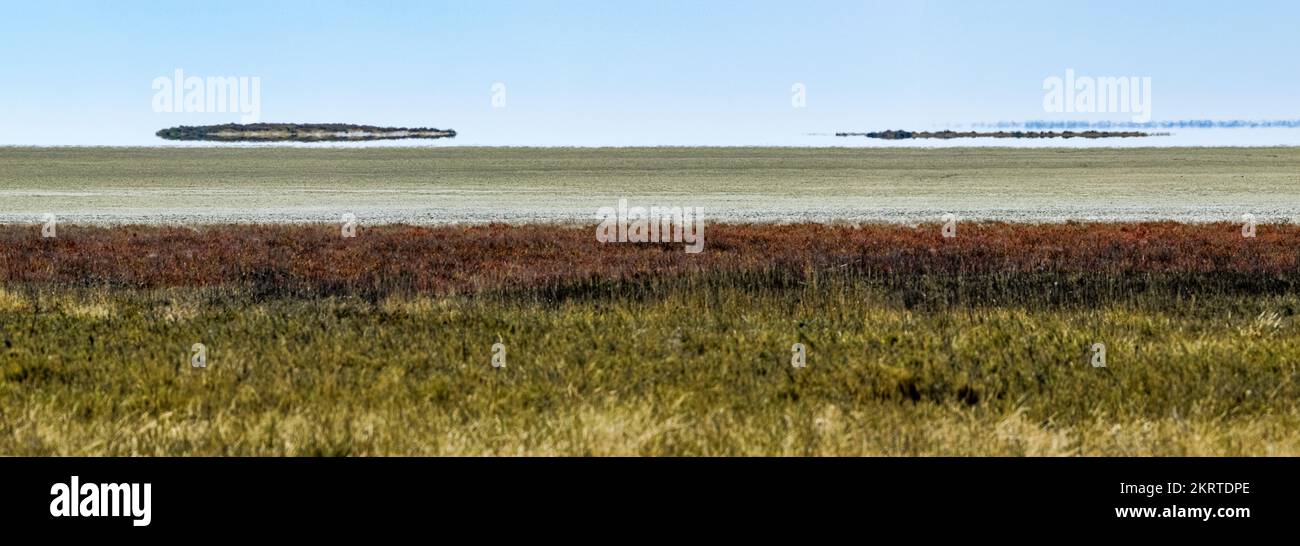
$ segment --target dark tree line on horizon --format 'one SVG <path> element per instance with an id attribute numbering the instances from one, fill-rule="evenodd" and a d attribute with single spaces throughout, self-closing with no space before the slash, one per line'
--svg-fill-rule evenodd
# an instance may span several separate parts
<path id="1" fill-rule="evenodd" d="M 419 127 L 413 128 L 334 123 L 306 124 L 276 123 L 240 124 L 230 123 L 217 125 L 197 126 L 180 126 L 163 129 L 156 132 L 156 136 L 167 140 L 190 141 L 351 141 L 420 138 L 424 139 L 443 138 L 455 138 L 455 130 Z"/>
<path id="2" fill-rule="evenodd" d="M 835 135 L 840 137 L 861 136 L 878 139 L 891 140 L 920 139 L 988 138 L 1026 138 L 1030 139 L 1053 138 L 1122 138 L 1156 136 L 1156 134 L 1133 131 L 1062 131 L 1058 132 L 1048 131 L 1004 131 L 988 132 L 966 131 L 962 132 L 949 130 L 933 131 L 886 130 L 874 132 L 840 132 Z"/>

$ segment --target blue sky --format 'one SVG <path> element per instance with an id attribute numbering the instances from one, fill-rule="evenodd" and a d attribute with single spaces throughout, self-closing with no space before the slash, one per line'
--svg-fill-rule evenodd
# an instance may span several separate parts
<path id="1" fill-rule="evenodd" d="M 807 133 L 905 128 L 926 129 L 940 124 L 1036 119 L 1125 119 L 1126 115 L 1052 115 L 1043 111 L 1043 79 L 1073 69 L 1081 75 L 1152 77 L 1153 119 L 1300 119 L 1300 65 L 1300 2 L 1178 2 L 764 1 L 510 1 L 312 2 L 14 2 L 6 6 L 0 36 L 0 144 L 152 145 L 161 142 L 152 133 L 168 125 L 237 122 L 238 114 L 157 113 L 152 110 L 152 81 L 179 68 L 195 76 L 260 76 L 263 122 L 342 122 L 453 128 L 460 132 L 456 144 L 567 145 L 778 144 L 796 142 Z M 491 89 L 495 82 L 506 83 L 506 108 L 492 108 Z M 791 106 L 791 85 L 807 86 L 807 108 Z"/>

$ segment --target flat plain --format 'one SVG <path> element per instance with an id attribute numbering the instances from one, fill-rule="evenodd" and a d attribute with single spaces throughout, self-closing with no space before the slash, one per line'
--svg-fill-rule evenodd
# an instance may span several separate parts
<path id="1" fill-rule="evenodd" d="M 67 222 L 107 224 L 174 223 L 338 222 L 343 214 L 354 214 L 360 224 L 404 223 L 425 225 L 458 222 L 591 222 L 597 209 L 627 198 L 631 204 L 703 207 L 709 220 L 727 222 L 891 222 L 911 224 L 937 220 L 949 212 L 963 219 L 1033 222 L 1171 220 L 1185 222 L 1237 221 L 1248 212 L 1262 222 L 1290 221 L 1300 210 L 1300 148 L 1011 149 L 1007 148 L 891 149 L 831 148 L 315 148 L 305 147 L 159 148 L 10 148 L 0 148 L 0 223 L 29 223 L 50 212 Z"/>

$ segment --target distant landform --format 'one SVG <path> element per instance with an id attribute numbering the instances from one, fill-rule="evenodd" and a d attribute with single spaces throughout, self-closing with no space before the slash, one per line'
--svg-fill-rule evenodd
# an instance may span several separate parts
<path id="1" fill-rule="evenodd" d="M 200 126 L 179 126 L 160 130 L 155 135 L 166 140 L 191 141 L 248 142 L 322 142 L 452 138 L 456 136 L 455 130 L 429 128 L 407 128 L 335 123 L 318 124 L 256 123 L 252 124 L 231 124 Z"/>
<path id="2" fill-rule="evenodd" d="M 835 136 L 844 137 L 862 136 L 872 138 L 890 140 L 921 139 L 991 138 L 1009 138 L 1032 139 L 1055 138 L 1085 138 L 1089 139 L 1104 138 L 1123 138 L 1157 136 L 1157 134 L 1134 131 L 1002 131 L 989 132 L 969 131 L 921 131 L 887 130 L 876 132 L 837 132 Z"/>
<path id="3" fill-rule="evenodd" d="M 1123 121 L 1047 120 L 1015 121 L 1001 121 L 993 123 L 971 123 L 970 128 L 985 129 L 989 128 L 1000 129 L 1014 128 L 1039 130 L 1046 129 L 1163 129 L 1239 129 L 1282 128 L 1295 129 L 1300 128 L 1300 119 L 1246 120 L 1238 119 L 1202 120 L 1172 120 L 1141 122 Z"/>

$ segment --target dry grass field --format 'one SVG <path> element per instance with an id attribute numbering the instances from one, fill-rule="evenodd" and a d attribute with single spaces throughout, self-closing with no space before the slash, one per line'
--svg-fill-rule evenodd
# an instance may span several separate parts
<path id="1" fill-rule="evenodd" d="M 937 225 L 709 224 L 705 253 L 687 255 L 679 245 L 599 244 L 590 225 L 372 226 L 346 240 L 330 225 L 60 226 L 57 238 L 40 238 L 39 225 L 0 226 L 0 453 L 8 455 L 378 455 L 401 454 L 868 455 L 1300 455 L 1300 295 L 1300 227 L 1261 223 L 1255 238 L 1243 238 L 1237 224 L 1123 223 L 1008 224 L 967 222 L 948 240 Z M 193 344 L 206 346 L 206 368 L 190 365 Z M 806 368 L 791 364 L 794 343 L 806 347 Z M 1093 366 L 1096 343 L 1105 344 L 1106 367 Z M 495 343 L 505 346 L 505 367 L 493 367 Z"/>

